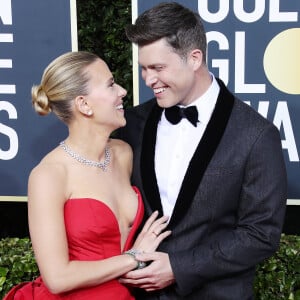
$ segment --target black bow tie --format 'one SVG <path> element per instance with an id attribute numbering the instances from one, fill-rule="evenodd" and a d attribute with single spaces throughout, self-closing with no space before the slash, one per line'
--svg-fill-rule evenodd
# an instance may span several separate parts
<path id="1" fill-rule="evenodd" d="M 165 115 L 168 121 L 173 124 L 178 124 L 181 120 L 183 118 L 187 118 L 196 128 L 197 126 L 198 118 L 198 114 L 197 107 L 195 106 L 190 106 L 186 108 L 182 108 L 178 106 L 172 106 L 174 107 L 166 108 L 165 111 Z"/>

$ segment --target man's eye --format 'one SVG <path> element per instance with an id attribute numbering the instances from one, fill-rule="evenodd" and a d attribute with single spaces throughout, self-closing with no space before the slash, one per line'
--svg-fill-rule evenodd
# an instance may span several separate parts
<path id="1" fill-rule="evenodd" d="M 163 66 L 157 66 L 156 65 L 155 70 L 160 71 L 163 69 Z"/>

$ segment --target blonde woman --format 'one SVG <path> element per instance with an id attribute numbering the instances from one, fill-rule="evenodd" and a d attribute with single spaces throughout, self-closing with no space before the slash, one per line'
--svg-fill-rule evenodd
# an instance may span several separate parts
<path id="1" fill-rule="evenodd" d="M 12 289 L 4 299 L 74 299 L 78 300 L 109 299 L 120 299 L 129 300 L 134 299 L 129 289 L 118 281 L 119 277 L 132 270 L 146 266 L 138 258 L 138 253 L 155 251 L 161 241 L 171 234 L 166 229 L 168 217 L 159 217 L 156 211 L 149 218 L 135 241 L 134 237 L 142 220 L 144 211 L 141 196 L 137 188 L 131 186 L 132 152 L 128 144 L 119 140 L 108 138 L 114 130 L 126 124 L 123 108 L 123 98 L 127 91 L 116 83 L 106 63 L 97 56 L 86 52 L 69 52 L 55 59 L 45 70 L 40 85 L 32 87 L 32 104 L 39 115 L 46 115 L 52 111 L 68 126 L 69 135 L 35 167 L 30 174 L 28 186 L 28 205 L 30 234 L 34 251 L 41 276 L 33 282 L 21 284 Z"/>

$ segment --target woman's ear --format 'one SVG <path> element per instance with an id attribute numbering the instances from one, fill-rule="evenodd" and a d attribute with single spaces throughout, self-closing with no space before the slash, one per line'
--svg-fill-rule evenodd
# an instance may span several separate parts
<path id="1" fill-rule="evenodd" d="M 195 72 L 198 68 L 199 69 L 203 62 L 203 55 L 201 50 L 199 49 L 195 49 L 191 51 L 189 55 L 189 59 L 192 64 L 194 70 Z"/>
<path id="2" fill-rule="evenodd" d="M 83 96 L 79 96 L 75 98 L 75 106 L 79 112 L 87 116 L 91 116 L 93 114 L 92 110 L 87 101 L 85 97 Z"/>

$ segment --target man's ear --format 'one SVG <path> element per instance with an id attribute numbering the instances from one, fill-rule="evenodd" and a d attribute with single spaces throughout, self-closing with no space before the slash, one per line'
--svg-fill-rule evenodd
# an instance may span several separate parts
<path id="1" fill-rule="evenodd" d="M 88 103 L 87 99 L 83 96 L 77 96 L 75 99 L 75 106 L 78 111 L 83 114 L 87 116 L 91 116 L 93 113 L 91 108 Z"/>
<path id="2" fill-rule="evenodd" d="M 195 49 L 191 51 L 189 55 L 189 59 L 192 64 L 193 67 L 195 71 L 198 69 L 199 69 L 203 62 L 203 55 L 201 50 L 199 49 Z"/>

